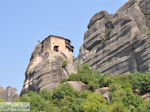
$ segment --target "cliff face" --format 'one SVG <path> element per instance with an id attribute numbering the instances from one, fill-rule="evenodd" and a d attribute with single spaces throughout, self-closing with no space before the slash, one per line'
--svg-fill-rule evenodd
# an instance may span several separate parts
<path id="1" fill-rule="evenodd" d="M 16 101 L 19 97 L 19 96 L 16 89 L 11 87 L 10 86 L 6 88 L 6 90 L 2 87 L 0 85 L 0 99 L 4 99 L 3 100 L 8 102 L 12 102 Z"/>
<path id="2" fill-rule="evenodd" d="M 114 74 L 124 74 L 126 73 L 139 71 L 140 72 L 150 72 L 150 36 L 146 35 L 150 33 L 147 28 L 150 26 L 150 1 L 148 0 L 129 0 L 125 5 L 120 8 L 116 14 L 109 14 L 105 11 L 101 11 L 101 12 L 95 14 L 90 21 L 88 25 L 88 29 L 85 33 L 84 40 L 84 42 L 80 49 L 78 60 L 80 64 L 87 63 L 91 66 L 92 69 L 95 69 L 103 73 Z"/>
<path id="3" fill-rule="evenodd" d="M 43 89 L 47 89 L 51 91 L 59 85 L 60 81 L 66 78 L 72 73 L 77 73 L 76 67 L 75 67 L 73 63 L 68 60 L 66 55 L 64 53 L 60 52 L 51 52 L 50 47 L 49 38 L 46 39 L 42 41 L 42 42 L 38 44 L 33 52 L 30 60 L 30 64 L 29 64 L 25 74 L 25 79 L 23 88 L 21 94 L 28 92 L 30 90 L 34 91 L 39 92 Z M 63 60 L 64 61 L 68 61 L 68 63 L 66 67 L 62 67 Z"/>

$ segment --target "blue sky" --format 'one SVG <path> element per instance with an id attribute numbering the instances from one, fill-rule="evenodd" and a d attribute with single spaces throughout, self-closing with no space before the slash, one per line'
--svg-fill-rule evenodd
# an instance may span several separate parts
<path id="1" fill-rule="evenodd" d="M 25 77 L 25 71 L 28 65 L 31 54 L 34 49 L 35 45 L 37 44 L 37 40 L 41 40 L 41 41 L 49 35 L 63 36 L 71 40 L 73 46 L 75 46 L 74 56 L 77 56 L 79 48 L 83 42 L 84 33 L 87 30 L 87 26 L 91 17 L 96 13 L 103 10 L 107 10 L 110 13 L 115 13 L 119 7 L 123 5 L 128 0 L 0 0 L 0 86 L 4 87 L 11 86 L 17 88 L 18 92 L 20 92 L 22 88 Z"/>

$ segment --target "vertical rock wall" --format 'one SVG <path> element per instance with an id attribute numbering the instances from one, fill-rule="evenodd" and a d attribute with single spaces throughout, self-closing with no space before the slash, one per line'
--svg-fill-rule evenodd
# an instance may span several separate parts
<path id="1" fill-rule="evenodd" d="M 146 16 L 145 12 L 149 12 L 150 8 L 150 1 L 148 0 L 129 0 L 125 5 L 120 8 L 116 14 L 112 15 L 113 14 L 109 14 L 105 11 L 102 11 L 94 15 L 90 21 L 88 25 L 88 29 L 85 33 L 84 40 L 84 42 L 80 49 L 78 60 L 81 64 L 86 63 L 88 63 L 91 67 L 91 68 L 99 71 L 106 74 L 122 74 L 139 71 L 140 72 L 150 72 L 150 37 L 145 34 L 149 33 L 150 32 L 146 29 L 149 25 L 149 17 L 148 13 Z"/>
<path id="2" fill-rule="evenodd" d="M 34 91 L 39 92 L 43 89 L 47 89 L 51 91 L 59 85 L 61 80 L 65 79 L 66 78 L 72 73 L 77 73 L 76 66 L 75 68 L 74 64 L 69 61 L 68 60 L 66 55 L 62 52 L 51 52 L 50 47 L 49 38 L 47 38 L 44 40 L 36 46 L 34 51 L 33 52 L 31 57 L 30 62 L 26 71 L 25 75 L 25 79 L 22 91 L 21 90 L 21 94 L 28 92 L 30 90 Z M 63 60 L 64 61 L 68 61 L 68 63 L 66 67 L 62 67 Z"/>

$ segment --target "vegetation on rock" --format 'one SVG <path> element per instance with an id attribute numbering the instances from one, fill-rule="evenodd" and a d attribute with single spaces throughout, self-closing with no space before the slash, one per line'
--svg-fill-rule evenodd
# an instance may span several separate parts
<path id="1" fill-rule="evenodd" d="M 144 12 L 144 15 L 150 15 L 150 11 L 146 12 Z"/>
<path id="2" fill-rule="evenodd" d="M 68 63 L 67 61 L 63 61 L 62 63 L 62 67 L 66 67 Z"/>
<path id="3" fill-rule="evenodd" d="M 91 70 L 89 65 L 85 64 L 82 66 L 78 66 L 78 74 L 74 74 L 70 75 L 68 79 L 63 80 L 59 87 L 55 89 L 52 93 L 47 90 L 42 90 L 39 94 L 35 92 L 30 91 L 30 92 L 22 95 L 18 100 L 18 101 L 25 102 L 31 102 L 31 110 L 32 112 L 41 111 L 50 112 L 48 111 L 57 112 L 149 112 L 150 108 L 150 101 L 145 101 L 139 96 L 149 92 L 150 92 L 150 73 L 142 73 L 144 74 L 139 73 L 120 75 L 104 75 L 100 73 L 97 71 L 93 71 Z M 66 84 L 62 83 L 68 81 L 80 81 L 88 85 L 88 90 L 82 91 L 75 91 L 72 87 L 72 86 L 68 84 Z M 95 93 L 94 90 L 101 87 L 107 87 L 111 88 L 110 96 L 111 100 L 110 104 L 100 93 Z"/>
<path id="4" fill-rule="evenodd" d="M 111 34 L 111 33 L 113 29 L 111 28 L 109 28 L 107 34 L 106 33 L 107 37 Z"/>
<path id="5" fill-rule="evenodd" d="M 150 27 L 147 27 L 148 31 L 150 31 Z"/>
<path id="6" fill-rule="evenodd" d="M 150 37 L 150 33 L 147 33 L 145 34 L 149 37 Z M 150 27 L 147 27 L 147 30 L 150 32 Z"/>
<path id="7" fill-rule="evenodd" d="M 0 101 L 0 102 L 4 102 L 1 98 Z"/>

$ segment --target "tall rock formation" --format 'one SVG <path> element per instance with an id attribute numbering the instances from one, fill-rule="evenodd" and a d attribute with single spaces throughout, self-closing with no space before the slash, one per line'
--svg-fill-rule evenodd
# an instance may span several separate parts
<path id="1" fill-rule="evenodd" d="M 59 85 L 60 81 L 66 78 L 72 73 L 77 73 L 76 67 L 74 66 L 73 62 L 73 58 L 72 54 L 73 50 L 73 46 L 70 45 L 70 40 L 66 39 L 63 37 L 54 36 L 50 36 L 38 44 L 33 52 L 30 60 L 30 64 L 29 64 L 25 74 L 25 79 L 23 88 L 21 94 L 28 92 L 30 90 L 34 91 L 39 92 L 43 89 L 47 89 L 51 91 Z"/>
<path id="2" fill-rule="evenodd" d="M 0 99 L 4 99 L 3 100 L 8 102 L 12 102 L 16 101 L 19 97 L 19 96 L 16 89 L 9 86 L 5 89 L 4 88 L 0 86 Z"/>
<path id="3" fill-rule="evenodd" d="M 140 72 L 150 72 L 150 32 L 147 27 L 150 27 L 150 0 L 130 0 L 118 10 L 116 14 L 109 14 L 105 10 L 95 14 L 90 21 L 88 25 L 88 30 L 85 32 L 84 41 L 83 45 L 80 48 L 78 59 L 79 63 L 83 64 L 84 63 L 88 63 L 91 67 L 93 69 L 100 71 L 101 73 L 110 74 L 124 74 L 126 73 L 139 71 Z"/>

